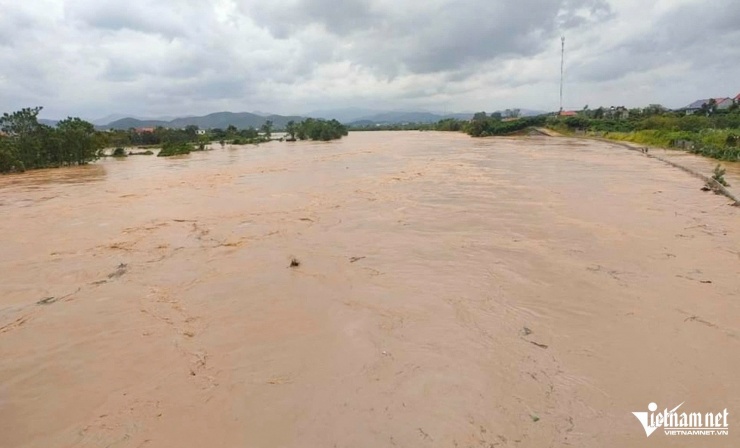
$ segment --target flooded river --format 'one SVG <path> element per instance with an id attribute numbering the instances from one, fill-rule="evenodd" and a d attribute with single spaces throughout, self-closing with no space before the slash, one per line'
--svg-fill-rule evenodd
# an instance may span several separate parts
<path id="1" fill-rule="evenodd" d="M 513 447 L 740 446 L 740 208 L 728 206 L 727 198 L 700 191 L 701 181 L 661 162 L 610 144 L 544 137 L 477 139 L 454 133 L 356 133 L 332 143 L 285 143 L 223 148 L 174 159 L 137 156 L 80 167 L 0 176 L 0 447 Z M 651 401 L 668 410 L 683 402 L 687 412 L 730 412 L 729 437 L 668 437 L 660 431 L 648 438 L 632 412 L 646 410 Z"/>

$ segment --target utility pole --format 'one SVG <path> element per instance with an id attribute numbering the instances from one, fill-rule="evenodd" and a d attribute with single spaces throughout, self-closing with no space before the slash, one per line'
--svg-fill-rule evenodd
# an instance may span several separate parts
<path id="1" fill-rule="evenodd" d="M 563 91 L 564 69 L 564 62 L 565 40 L 565 36 L 561 36 L 561 66 L 560 89 L 560 114 L 563 110 Z"/>

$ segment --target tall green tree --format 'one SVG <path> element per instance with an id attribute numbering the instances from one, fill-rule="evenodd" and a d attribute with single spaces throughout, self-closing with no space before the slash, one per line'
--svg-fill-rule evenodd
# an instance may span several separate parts
<path id="1" fill-rule="evenodd" d="M 93 125 L 78 118 L 69 118 L 58 123 L 56 129 L 38 123 L 38 114 L 42 109 L 41 107 L 23 109 L 0 117 L 0 129 L 5 134 L 0 140 L 0 172 L 19 171 L 30 169 L 89 163 L 97 158 L 107 138 L 96 131 Z"/>
<path id="2" fill-rule="evenodd" d="M 59 144 L 58 151 L 55 162 L 60 165 L 69 164 L 85 164 L 95 160 L 99 157 L 102 147 L 102 141 L 98 137 L 93 125 L 79 118 L 71 118 L 71 117 L 59 122 L 54 133 Z"/>
<path id="3" fill-rule="evenodd" d="M 297 127 L 295 121 L 291 120 L 286 124 L 286 131 L 290 136 L 291 141 L 296 139 L 296 137 Z"/>
<path id="4" fill-rule="evenodd" d="M 263 133 L 266 140 L 270 140 L 271 138 L 271 134 L 273 126 L 273 122 L 271 120 L 267 120 L 261 127 L 260 129 L 262 133 Z"/>
<path id="5" fill-rule="evenodd" d="M 195 141 L 197 138 L 199 127 L 196 125 L 187 125 L 184 130 L 188 137 L 190 141 Z"/>
<path id="6" fill-rule="evenodd" d="M 0 130 L 6 134 L 9 139 L 8 146 L 14 155 L 16 169 L 21 170 L 38 167 L 39 163 L 44 157 L 44 140 L 48 133 L 48 128 L 38 122 L 38 115 L 43 107 L 36 107 L 34 108 L 25 108 L 10 114 L 4 113 L 0 120 Z"/>
<path id="7" fill-rule="evenodd" d="M 297 125 L 296 134 L 297 138 L 303 140 L 307 139 L 328 141 L 330 140 L 339 139 L 348 134 L 348 128 L 335 120 L 327 120 L 308 118 Z"/>

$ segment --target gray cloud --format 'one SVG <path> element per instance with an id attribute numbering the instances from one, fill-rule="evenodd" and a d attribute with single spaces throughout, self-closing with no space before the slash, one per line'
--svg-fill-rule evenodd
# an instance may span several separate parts
<path id="1" fill-rule="evenodd" d="M 261 0 L 161 0 L 156 2 L 141 0 L 37 0 L 30 2 L 0 0 L 0 65 L 0 102 L 7 110 L 43 104 L 47 116 L 80 115 L 89 119 L 115 112 L 170 115 L 207 113 L 219 110 L 263 110 L 292 113 L 331 107 L 432 108 L 447 110 L 490 110 L 509 107 L 555 109 L 559 71 L 559 35 L 568 36 L 566 99 L 576 105 L 663 103 L 677 107 L 699 96 L 735 95 L 740 74 L 740 4 L 727 0 L 713 2 L 656 0 L 649 6 L 638 0 L 429 0 L 422 3 L 410 0 L 287 0 L 268 2 Z"/>
<path id="2" fill-rule="evenodd" d="M 460 69 L 462 65 L 502 57 L 535 55 L 548 45 L 548 39 L 566 30 L 607 19 L 610 15 L 610 5 L 604 0 L 560 0 L 556 1 L 522 0 L 518 2 L 469 0 L 453 2 L 449 1 L 429 2 L 422 6 L 411 2 L 387 3 L 381 8 L 382 2 L 373 3 L 369 0 L 354 0 L 337 3 L 330 0 L 301 0 L 292 2 L 289 8 L 273 3 L 256 7 L 258 22 L 278 38 L 286 39 L 314 24 L 348 41 L 351 48 L 343 53 L 344 57 L 370 67 L 385 75 L 394 76 L 406 69 L 419 74 Z"/>
<path id="3" fill-rule="evenodd" d="M 255 4 L 243 4 L 243 10 L 254 17 L 258 23 L 268 28 L 273 35 L 278 38 L 287 38 L 299 31 L 313 24 L 321 26 L 330 33 L 341 36 L 353 34 L 359 30 L 365 29 L 382 20 L 386 15 L 374 7 L 371 0 L 344 0 L 340 2 L 332 0 L 299 0 L 284 2 L 259 2 Z"/>
<path id="4" fill-rule="evenodd" d="M 593 54 L 576 61 L 574 69 L 579 78 L 588 81 L 605 81 L 619 79 L 631 74 L 644 72 L 656 68 L 674 65 L 683 65 L 690 69 L 699 70 L 710 68 L 721 70 L 737 70 L 740 57 L 740 4 L 732 0 L 718 0 L 709 5 L 702 3 L 686 4 L 669 10 L 653 18 L 652 26 L 644 32 L 635 34 L 628 34 L 626 38 L 607 48 L 598 54 Z"/>
<path id="5" fill-rule="evenodd" d="M 68 19 L 81 21 L 83 26 L 112 31 L 129 30 L 147 33 L 155 33 L 170 37 L 182 36 L 186 34 L 184 25 L 171 18 L 170 11 L 157 11 L 157 8 L 146 7 L 128 2 L 96 2 L 83 7 L 77 2 L 68 8 Z M 163 12 L 165 15 L 159 14 Z"/>

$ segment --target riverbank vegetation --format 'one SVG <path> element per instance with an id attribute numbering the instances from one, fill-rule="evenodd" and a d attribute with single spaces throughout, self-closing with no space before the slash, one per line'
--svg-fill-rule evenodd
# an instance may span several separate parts
<path id="1" fill-rule="evenodd" d="M 566 134 L 592 136 L 658 147 L 678 149 L 724 161 L 740 161 L 740 107 L 722 111 L 714 110 L 702 110 L 690 115 L 683 112 L 668 111 L 657 106 L 643 109 L 620 110 L 616 113 L 599 109 L 592 111 L 585 108 L 575 116 L 563 117 L 553 116 L 547 118 L 547 127 Z"/>
<path id="2" fill-rule="evenodd" d="M 591 136 L 635 143 L 650 146 L 683 150 L 722 161 L 740 161 L 740 104 L 725 110 L 707 107 L 688 115 L 685 111 L 672 111 L 656 105 L 641 109 L 611 108 L 585 109 L 569 116 L 549 115 L 519 118 L 515 116 L 505 117 L 497 113 L 488 115 L 484 112 L 476 113 L 470 121 L 450 119 L 441 120 L 434 126 L 434 130 L 464 132 L 474 137 L 480 137 L 517 134 L 529 128 L 546 127 L 568 135 Z"/>
<path id="3" fill-rule="evenodd" d="M 296 123 L 292 121 L 288 123 L 285 129 L 275 129 L 273 123 L 269 120 L 258 129 L 252 128 L 238 129 L 231 124 L 225 129 L 218 128 L 202 130 L 195 126 L 189 126 L 183 129 L 173 129 L 160 127 L 148 129 L 111 130 L 103 132 L 107 147 L 126 146 L 153 147 L 159 147 L 169 143 L 180 143 L 187 142 L 197 146 L 214 142 L 219 142 L 224 146 L 228 143 L 234 145 L 255 145 L 275 140 L 273 136 L 275 132 L 283 131 L 289 135 L 288 140 L 316 140 L 327 141 L 341 138 L 348 134 L 348 128 L 335 120 L 309 119 Z"/>
<path id="4" fill-rule="evenodd" d="M 353 124 L 348 127 L 350 131 L 372 132 L 373 131 L 430 131 L 437 130 L 438 123 L 386 123 L 382 124 L 376 123 L 363 123 L 359 124 Z"/>
<path id="5" fill-rule="evenodd" d="M 498 136 L 516 133 L 534 127 L 542 127 L 545 123 L 545 116 L 526 117 L 520 118 L 514 117 L 502 118 L 500 114 L 493 114 L 489 116 L 484 112 L 480 112 L 475 114 L 472 120 L 463 124 L 462 131 L 474 137 Z"/>
<path id="6" fill-rule="evenodd" d="M 516 114 L 505 116 L 500 113 L 493 113 L 489 115 L 485 112 L 478 112 L 469 120 L 463 120 L 450 118 L 441 120 L 435 124 L 424 126 L 418 126 L 417 129 L 422 130 L 431 130 L 451 132 L 463 132 L 473 137 L 482 137 L 510 135 L 520 133 L 528 129 L 545 126 L 546 116 L 520 117 Z"/>
<path id="7" fill-rule="evenodd" d="M 287 131 L 290 140 L 315 140 L 326 141 L 339 139 L 348 134 L 348 128 L 335 120 L 307 119 L 298 123 L 290 122 L 286 129 L 275 129 L 272 122 L 268 120 L 258 130 L 253 128 L 239 129 L 232 125 L 224 129 L 201 130 L 193 125 L 180 129 L 159 127 L 122 130 L 97 130 L 94 125 L 78 118 L 68 118 L 59 122 L 54 127 L 39 123 L 38 115 L 43 108 L 37 107 L 4 114 L 0 119 L 0 173 L 20 172 L 24 170 L 86 164 L 105 156 L 122 157 L 129 155 L 153 155 L 150 149 L 161 148 L 158 156 L 164 157 L 205 150 L 211 142 L 220 142 L 223 148 L 227 142 L 234 145 L 258 144 L 273 141 L 273 133 L 277 131 Z M 140 152 L 126 152 L 126 147 L 137 147 L 146 151 Z"/>
<path id="8" fill-rule="evenodd" d="M 6 113 L 0 118 L 0 173 L 20 172 L 30 169 L 44 168 L 86 164 L 97 159 L 105 143 L 92 124 L 77 118 L 68 118 L 59 122 L 55 128 L 38 123 L 38 115 L 42 108 L 36 108 L 26 108 L 10 114 Z"/>

